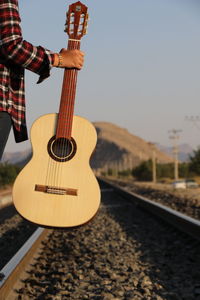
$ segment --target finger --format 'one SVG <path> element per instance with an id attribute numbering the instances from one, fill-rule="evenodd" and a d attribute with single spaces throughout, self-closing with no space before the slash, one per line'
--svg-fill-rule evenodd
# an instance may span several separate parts
<path id="1" fill-rule="evenodd" d="M 64 48 L 63 47 L 60 51 L 60 53 L 66 52 L 68 50 Z"/>
<path id="2" fill-rule="evenodd" d="M 77 66 L 80 70 L 83 66 L 83 62 L 79 62 L 77 65 Z"/>

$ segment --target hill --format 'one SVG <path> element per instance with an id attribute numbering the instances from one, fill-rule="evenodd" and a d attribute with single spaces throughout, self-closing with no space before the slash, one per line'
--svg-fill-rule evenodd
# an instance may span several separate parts
<path id="1" fill-rule="evenodd" d="M 106 122 L 95 122 L 94 125 L 96 127 L 98 138 L 97 146 L 91 160 L 91 164 L 94 169 L 108 169 L 108 168 L 120 170 L 136 167 L 142 161 L 146 160 L 151 159 L 154 151 L 156 157 L 158 162 L 163 163 L 167 163 L 172 162 L 172 158 L 168 155 L 159 150 L 156 146 L 151 144 L 143 139 L 128 132 L 128 130 L 120 127 L 114 124 Z"/>
<path id="2" fill-rule="evenodd" d="M 32 155 L 32 153 L 30 149 L 24 151 L 11 153 L 9 152 L 4 153 L 2 158 L 2 162 L 7 162 L 11 164 L 15 164 L 21 166 L 25 165 L 30 159 Z"/>
<path id="3" fill-rule="evenodd" d="M 146 160 L 151 159 L 154 151 L 158 162 L 163 163 L 167 163 L 172 161 L 171 157 L 157 148 L 157 147 L 152 145 L 148 142 L 139 137 L 129 133 L 127 129 L 124 129 L 114 124 L 106 122 L 95 122 L 94 125 L 96 127 L 98 138 L 97 146 L 92 156 L 91 160 L 91 164 L 92 168 L 97 169 L 104 170 L 109 168 L 118 170 L 122 170 L 135 167 L 142 161 Z M 27 151 L 12 153 L 5 153 L 3 157 L 3 161 L 7 161 L 10 163 L 16 164 L 22 166 L 26 164 L 31 157 L 31 150 L 25 150 Z"/>

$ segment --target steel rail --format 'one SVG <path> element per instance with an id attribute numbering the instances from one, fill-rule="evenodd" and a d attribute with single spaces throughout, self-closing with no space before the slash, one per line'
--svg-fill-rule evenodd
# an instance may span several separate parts
<path id="1" fill-rule="evenodd" d="M 124 198 L 129 200 L 136 204 L 136 205 L 149 212 L 169 223 L 180 230 L 181 231 L 186 233 L 198 240 L 200 240 L 200 221 L 186 215 L 168 207 L 159 203 L 157 203 L 147 198 L 140 195 L 127 190 L 127 189 L 121 187 L 110 182 L 106 179 L 99 178 L 99 181 L 103 183 L 112 189 L 119 194 Z"/>
<path id="2" fill-rule="evenodd" d="M 0 299 L 6 299 L 13 288 L 15 284 L 20 277 L 20 274 L 24 271 L 25 267 L 29 264 L 31 260 L 36 253 L 40 245 L 42 240 L 46 237 L 49 232 L 47 229 L 39 228 L 38 228 L 12 258 L 3 268 L 0 272 Z"/>

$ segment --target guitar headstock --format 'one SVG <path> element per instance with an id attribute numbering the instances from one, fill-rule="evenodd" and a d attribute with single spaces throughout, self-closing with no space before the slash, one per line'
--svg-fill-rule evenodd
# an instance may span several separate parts
<path id="1" fill-rule="evenodd" d="M 86 6 L 79 1 L 78 2 L 71 4 L 67 13 L 67 17 L 65 31 L 68 34 L 69 38 L 79 40 L 83 37 L 82 36 L 86 34 L 87 29 L 88 17 L 87 10 L 88 10 L 87 6 Z"/>

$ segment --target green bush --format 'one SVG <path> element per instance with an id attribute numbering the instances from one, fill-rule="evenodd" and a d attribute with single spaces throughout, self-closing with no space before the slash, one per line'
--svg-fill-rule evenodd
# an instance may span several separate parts
<path id="1" fill-rule="evenodd" d="M 194 150 L 193 155 L 190 156 L 189 169 L 189 171 L 197 175 L 200 175 L 200 148 L 196 150 Z"/>
<path id="2" fill-rule="evenodd" d="M 13 183 L 16 177 L 20 170 L 20 167 L 13 165 L 5 163 L 1 163 L 0 166 L 0 186 L 4 186 Z"/>
<path id="3" fill-rule="evenodd" d="M 151 181 L 152 179 L 152 161 L 150 160 L 143 162 L 132 170 L 132 176 L 136 178 L 137 180 L 142 181 Z"/>
<path id="4" fill-rule="evenodd" d="M 151 181 L 152 179 L 152 162 L 153 161 L 149 160 L 141 163 L 140 165 L 133 169 L 132 174 L 137 180 L 144 181 Z M 157 162 L 156 167 L 156 176 L 159 181 L 163 178 L 167 178 L 174 179 L 174 163 L 162 164 L 158 164 Z M 184 178 L 193 176 L 189 169 L 189 164 L 187 163 L 179 163 L 179 177 Z"/>

